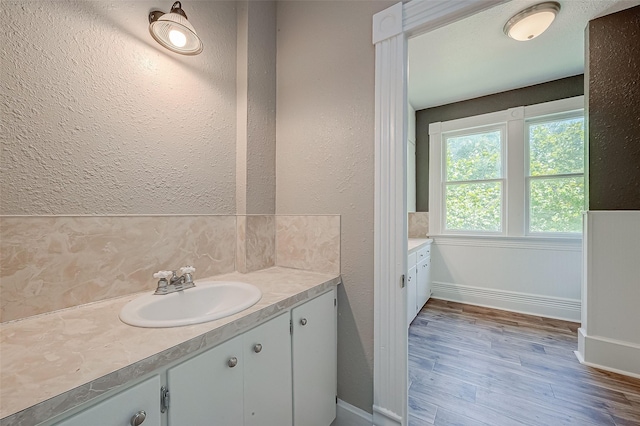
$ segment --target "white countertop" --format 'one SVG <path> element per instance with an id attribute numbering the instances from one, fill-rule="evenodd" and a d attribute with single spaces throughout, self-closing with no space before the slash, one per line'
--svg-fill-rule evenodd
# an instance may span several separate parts
<path id="1" fill-rule="evenodd" d="M 253 327 L 278 312 L 323 292 L 340 283 L 340 276 L 279 267 L 274 267 L 246 274 L 236 272 L 208 278 L 223 281 L 244 281 L 258 286 L 263 294 L 261 300 L 251 307 L 237 314 L 211 322 L 176 328 L 140 328 L 127 325 L 119 320 L 118 314 L 122 306 L 142 293 L 81 306 L 6 323 L 0 325 L 0 425 L 32 425 L 45 420 L 178 359 L 204 346 L 212 346 Z"/>
<path id="2" fill-rule="evenodd" d="M 430 238 L 409 238 L 408 241 L 408 251 L 409 253 L 416 250 L 422 246 L 426 244 L 431 244 L 434 240 Z"/>

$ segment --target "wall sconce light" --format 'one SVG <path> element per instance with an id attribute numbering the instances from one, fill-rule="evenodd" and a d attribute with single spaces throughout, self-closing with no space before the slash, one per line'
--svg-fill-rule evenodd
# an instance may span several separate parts
<path id="1" fill-rule="evenodd" d="M 160 11 L 152 11 L 149 15 L 149 30 L 151 35 L 159 44 L 172 51 L 180 54 L 189 55 L 196 55 L 202 52 L 203 45 L 194 28 L 189 22 L 185 13 L 182 9 L 180 1 L 176 1 L 172 6 L 170 12 L 166 14 Z"/>
<path id="2" fill-rule="evenodd" d="M 559 12 L 561 7 L 559 3 L 555 2 L 546 2 L 534 5 L 521 11 L 508 20 L 504 27 L 504 33 L 515 40 L 522 41 L 527 41 L 537 37 L 543 33 L 551 24 Z"/>

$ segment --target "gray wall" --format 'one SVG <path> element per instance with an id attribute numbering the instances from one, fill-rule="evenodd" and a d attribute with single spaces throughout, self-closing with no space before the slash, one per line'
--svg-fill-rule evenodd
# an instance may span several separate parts
<path id="1" fill-rule="evenodd" d="M 294 2 L 278 3 L 278 34 L 277 55 L 278 73 L 277 96 L 277 133 L 276 176 L 277 180 L 276 213 L 283 214 L 337 213 L 342 215 L 341 267 L 344 285 L 339 287 L 338 374 L 338 394 L 341 399 L 368 412 L 373 408 L 373 290 L 374 118 L 374 47 L 371 39 L 373 14 L 390 6 L 394 2 L 358 1 L 341 2 L 325 1 Z"/>
<path id="2" fill-rule="evenodd" d="M 589 195 L 588 210 L 640 210 L 640 10 L 639 6 L 590 21 L 587 30 L 587 69 L 586 74 L 588 91 L 587 98 L 588 118 L 587 131 L 588 135 L 589 163 L 588 191 Z"/>
<path id="3" fill-rule="evenodd" d="M 416 118 L 416 211 L 429 211 L 429 123 L 438 122 L 451 120 L 504 110 L 510 108 L 530 105 L 583 95 L 584 91 L 584 75 L 575 76 L 482 97 L 417 111 Z"/>
<path id="4" fill-rule="evenodd" d="M 150 10 L 160 8 L 168 12 L 171 2 L 144 1 L 126 2 L 87 1 L 36 1 L 2 1 L 3 12 L 8 18 L 0 31 L 1 83 L 0 100 L 2 117 L 0 175 L 0 214 L 42 215 L 55 214 L 235 213 L 236 61 L 236 6 L 234 2 L 184 2 L 184 9 L 203 40 L 205 50 L 199 56 L 187 57 L 169 52 L 149 36 L 147 15 Z"/>

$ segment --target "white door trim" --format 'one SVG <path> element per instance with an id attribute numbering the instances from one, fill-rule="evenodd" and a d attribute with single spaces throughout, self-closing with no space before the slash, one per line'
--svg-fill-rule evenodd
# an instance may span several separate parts
<path id="1" fill-rule="evenodd" d="M 408 361 L 406 288 L 401 281 L 407 269 L 406 147 L 407 123 L 407 91 L 406 87 L 407 47 L 408 37 L 430 31 L 459 20 L 495 5 L 506 2 L 504 0 L 412 0 L 407 3 L 398 3 L 373 16 L 373 41 L 375 49 L 375 162 L 374 243 L 374 392 L 373 423 L 377 426 L 407 426 L 408 396 L 407 388 L 408 378 L 407 361 Z"/>

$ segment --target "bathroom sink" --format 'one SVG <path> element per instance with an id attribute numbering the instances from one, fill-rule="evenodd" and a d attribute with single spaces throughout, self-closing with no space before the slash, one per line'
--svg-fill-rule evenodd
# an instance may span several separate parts
<path id="1" fill-rule="evenodd" d="M 147 294 L 139 297 L 126 304 L 122 309 L 119 316 L 122 321 L 132 326 L 154 328 L 183 326 L 211 321 L 235 314 L 250 307 L 259 301 L 262 296 L 261 290 L 251 284 L 240 282 L 210 281 L 196 281 L 196 287 L 164 295 Z"/>

